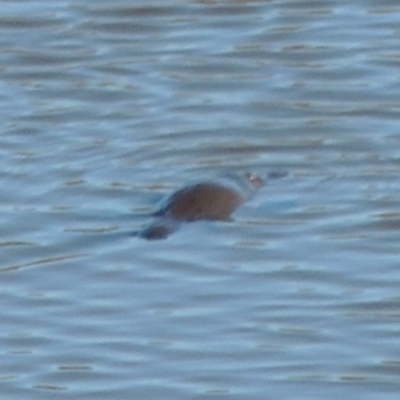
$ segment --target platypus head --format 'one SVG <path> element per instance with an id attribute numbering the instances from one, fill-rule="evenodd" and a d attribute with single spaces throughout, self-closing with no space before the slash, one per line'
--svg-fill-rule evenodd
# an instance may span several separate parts
<path id="1" fill-rule="evenodd" d="M 245 178 L 252 188 L 257 189 L 265 185 L 265 181 L 260 177 L 257 175 L 253 173 L 248 172 L 245 174 Z"/>

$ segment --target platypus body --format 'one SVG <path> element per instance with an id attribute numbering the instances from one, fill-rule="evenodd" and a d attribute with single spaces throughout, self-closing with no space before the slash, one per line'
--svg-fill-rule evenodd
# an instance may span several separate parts
<path id="1" fill-rule="evenodd" d="M 219 184 L 205 182 L 186 187 L 178 191 L 171 196 L 163 207 L 155 213 L 155 216 L 167 216 L 175 219 L 179 221 L 185 221 L 189 222 L 199 220 L 227 220 L 232 213 L 244 200 L 243 195 L 237 191 Z"/>
<path id="2" fill-rule="evenodd" d="M 173 194 L 161 205 L 160 209 L 153 214 L 157 219 L 138 234 L 139 236 L 146 239 L 161 239 L 165 238 L 172 232 L 177 229 L 181 222 L 191 222 L 199 220 L 215 220 L 224 221 L 228 220 L 233 212 L 251 195 L 254 190 L 263 185 L 263 181 L 258 177 L 247 173 L 244 178 L 240 180 L 236 178 L 230 183 L 225 183 L 202 182 L 182 188 Z"/>

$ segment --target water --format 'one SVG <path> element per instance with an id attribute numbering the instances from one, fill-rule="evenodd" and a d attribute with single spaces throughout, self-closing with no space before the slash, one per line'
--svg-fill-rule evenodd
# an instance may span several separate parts
<path id="1" fill-rule="evenodd" d="M 399 236 L 399 63 L 397 2 L 289 1 L 208 2 L 204 1 L 56 1 L 1 1 L 0 28 L 0 113 L 2 124 L 0 143 L 0 294 L 2 323 L 0 329 L 0 391 L 5 399 L 97 398 L 211 399 L 307 399 L 312 398 L 397 399 L 400 389 Z M 271 171 L 288 171 L 286 178 L 271 180 L 234 214 L 232 222 L 201 222 L 186 225 L 165 241 L 150 242 L 131 235 L 146 224 L 162 198 L 187 183 L 251 170 L 265 177 Z"/>

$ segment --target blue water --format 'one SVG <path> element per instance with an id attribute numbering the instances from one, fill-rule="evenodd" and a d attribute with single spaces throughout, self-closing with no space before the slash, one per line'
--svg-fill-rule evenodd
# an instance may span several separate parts
<path id="1" fill-rule="evenodd" d="M 99 398 L 194 399 L 397 399 L 400 388 L 399 250 L 400 207 L 399 156 L 398 14 L 400 7 L 395 1 L 375 3 L 332 1 L 219 2 L 193 1 L 56 1 L 1 2 L 0 29 L 0 114 L 2 122 L 0 141 L 0 305 L 0 393 L 7 399 Z M 133 235 L 146 225 L 161 199 L 188 183 L 252 170 L 265 178 L 272 171 L 287 171 L 287 177 L 270 180 L 226 222 L 187 223 L 165 241 L 145 241 Z"/>

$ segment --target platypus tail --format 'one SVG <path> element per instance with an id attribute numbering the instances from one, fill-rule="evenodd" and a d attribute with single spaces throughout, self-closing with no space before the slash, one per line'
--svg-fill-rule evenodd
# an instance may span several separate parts
<path id="1" fill-rule="evenodd" d="M 136 235 L 140 237 L 149 240 L 158 240 L 167 238 L 171 233 L 177 230 L 179 225 L 178 222 L 168 218 L 159 218 L 154 221 Z"/>

